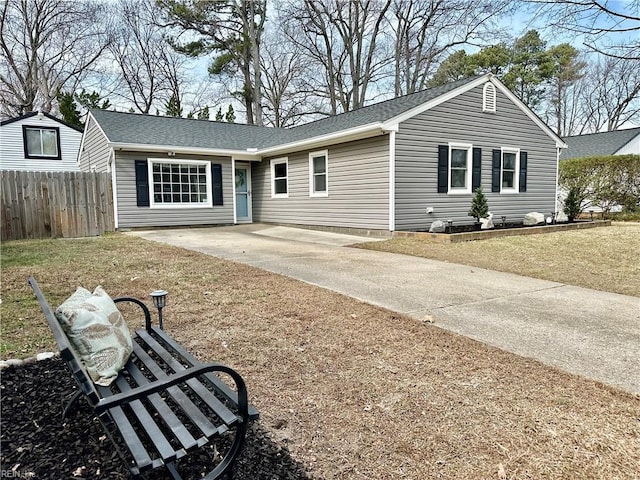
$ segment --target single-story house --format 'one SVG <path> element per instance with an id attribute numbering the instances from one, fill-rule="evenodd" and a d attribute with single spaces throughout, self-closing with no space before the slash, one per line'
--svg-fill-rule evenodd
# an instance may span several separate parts
<path id="1" fill-rule="evenodd" d="M 467 215 L 475 188 L 483 187 L 493 214 L 520 221 L 530 211 L 549 213 L 556 211 L 558 156 L 565 143 L 493 75 L 488 74 L 396 98 L 288 129 L 94 110 L 88 116 L 79 158 L 81 170 L 110 171 L 113 178 L 116 227 L 122 229 L 141 227 L 230 224 L 256 222 L 384 231 L 427 229 L 434 220 L 470 223 L 474 220 Z"/>
<path id="2" fill-rule="evenodd" d="M 80 171 L 78 163 L 78 155 L 83 131 L 45 112 L 31 112 L 24 115 L 0 122 L 0 170 L 40 171 Z"/>
<path id="3" fill-rule="evenodd" d="M 640 127 L 627 129 L 564 137 L 563 140 L 569 147 L 561 152 L 560 160 L 598 156 L 618 155 L 631 154 L 640 154 Z"/>

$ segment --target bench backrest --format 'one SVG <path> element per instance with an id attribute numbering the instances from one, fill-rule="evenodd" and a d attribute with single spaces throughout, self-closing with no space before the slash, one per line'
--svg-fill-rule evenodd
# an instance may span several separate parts
<path id="1" fill-rule="evenodd" d="M 47 321 L 52 331 L 62 358 L 66 361 L 73 375 L 82 391 L 89 399 L 94 404 L 99 401 L 99 396 L 93 382 L 87 372 L 77 352 L 73 346 L 45 298 L 39 286 L 34 278 L 30 277 L 28 281 L 38 300 Z"/>

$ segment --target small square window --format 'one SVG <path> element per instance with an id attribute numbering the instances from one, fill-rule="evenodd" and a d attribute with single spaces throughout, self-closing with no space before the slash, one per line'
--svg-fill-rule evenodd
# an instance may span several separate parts
<path id="1" fill-rule="evenodd" d="M 57 160 L 61 159 L 59 132 L 58 127 L 40 127 L 23 125 L 23 136 L 24 152 L 25 158 L 37 158 Z"/>

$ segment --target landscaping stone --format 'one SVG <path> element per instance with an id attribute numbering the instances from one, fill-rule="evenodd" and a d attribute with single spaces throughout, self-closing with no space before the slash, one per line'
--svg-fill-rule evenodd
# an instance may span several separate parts
<path id="1" fill-rule="evenodd" d="M 446 231 L 446 226 L 444 222 L 442 221 L 437 220 L 437 221 L 432 222 L 430 227 L 429 229 L 429 233 L 445 233 Z"/>
<path id="2" fill-rule="evenodd" d="M 36 356 L 37 361 L 41 361 L 49 359 L 54 357 L 56 353 L 52 352 L 41 352 L 43 353 L 38 353 Z"/>
<path id="3" fill-rule="evenodd" d="M 6 360 L 6 362 L 9 366 L 19 366 L 23 364 L 23 360 L 19 359 L 10 359 Z"/>
<path id="4" fill-rule="evenodd" d="M 557 213 L 556 218 L 556 223 L 568 223 L 569 220 L 567 216 L 564 212 L 561 211 Z"/>
<path id="5" fill-rule="evenodd" d="M 0 370 L 4 369 L 8 367 L 9 367 L 9 365 L 6 361 L 0 360 Z"/>
<path id="6" fill-rule="evenodd" d="M 481 225 L 481 230 L 493 229 L 494 227 L 493 219 L 493 215 L 490 211 L 488 217 L 480 219 Z"/>
<path id="7" fill-rule="evenodd" d="M 544 214 L 537 212 L 530 212 L 525 215 L 523 221 L 523 226 L 532 226 L 546 223 L 545 222 L 545 218 Z"/>

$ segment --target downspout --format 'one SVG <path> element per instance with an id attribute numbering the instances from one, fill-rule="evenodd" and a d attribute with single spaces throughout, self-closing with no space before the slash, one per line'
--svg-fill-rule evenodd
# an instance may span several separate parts
<path id="1" fill-rule="evenodd" d="M 392 232 L 395 230 L 395 150 L 396 130 L 391 130 L 389 133 L 389 231 Z"/>
<path id="2" fill-rule="evenodd" d="M 561 149 L 560 147 L 556 147 L 557 153 L 556 161 L 555 192 L 555 203 L 554 210 L 557 216 L 558 210 L 558 191 L 559 173 L 559 169 L 560 155 Z"/>
<path id="3" fill-rule="evenodd" d="M 110 156 L 108 166 L 110 166 L 112 183 L 113 206 L 114 220 L 114 228 L 117 230 L 119 226 L 118 215 L 117 187 L 116 165 L 115 158 L 115 151 L 112 146 L 110 149 Z"/>

